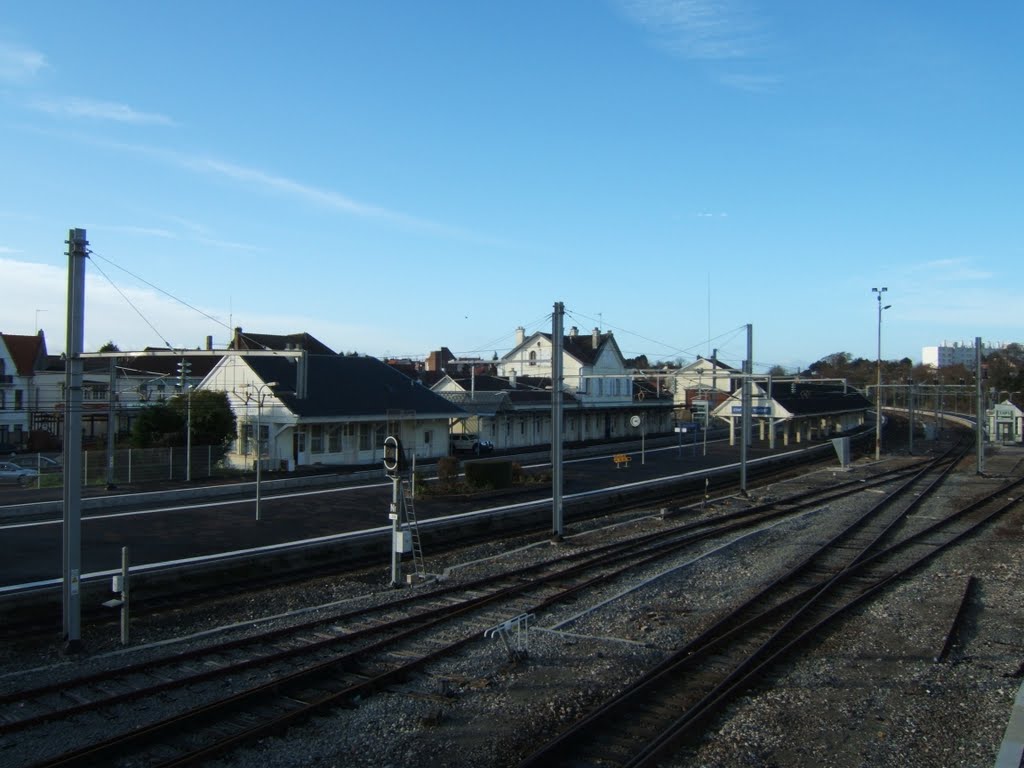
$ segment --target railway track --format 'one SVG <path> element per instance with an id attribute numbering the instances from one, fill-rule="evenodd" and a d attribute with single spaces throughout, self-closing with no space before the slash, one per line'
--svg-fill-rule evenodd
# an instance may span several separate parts
<path id="1" fill-rule="evenodd" d="M 519 613 L 542 611 L 596 586 L 691 548 L 698 542 L 765 525 L 839 497 L 906 481 L 909 470 L 884 472 L 867 480 L 854 480 L 820 491 L 808 491 L 705 520 L 687 520 L 667 530 L 582 551 L 563 552 L 556 560 L 465 583 L 446 585 L 371 607 L 366 607 L 179 654 L 170 659 L 150 661 L 1 696 L 0 735 L 43 742 L 53 730 L 74 733 L 75 717 L 97 718 L 130 702 L 137 711 L 155 697 L 180 699 L 178 713 L 96 743 L 80 745 L 43 759 L 38 765 L 80 765 L 116 762 L 126 755 L 143 764 L 174 765 L 200 761 L 330 707 L 368 695 L 479 638 L 482 629 Z M 693 514 L 693 510 L 678 510 L 676 514 Z"/>
<path id="2" fill-rule="evenodd" d="M 189 569 L 186 578 L 177 577 L 175 568 L 165 569 L 158 574 L 142 574 L 132 602 L 132 615 L 136 618 L 177 611 L 183 603 L 204 604 L 222 599 L 226 587 L 235 595 L 243 591 L 255 595 L 262 591 L 293 586 L 315 578 L 336 577 L 338 572 L 338 555 L 324 548 L 307 559 L 287 554 L 268 554 L 258 560 L 225 558 L 223 562 L 204 566 L 201 570 Z M 593 491 L 565 501 L 565 518 L 573 523 L 621 510 L 627 505 L 684 505 L 697 502 L 709 494 L 726 495 L 738 492 L 737 477 L 729 473 L 721 474 L 712 473 L 705 482 L 692 478 L 668 483 L 640 484 L 628 491 Z M 0 641 L 22 639 L 31 634 L 47 640 L 60 630 L 60 590 L 58 586 L 34 587 L 23 594 L 13 593 L 0 601 Z M 763 464 L 754 463 L 747 469 L 750 482 L 774 483 L 820 467 L 835 465 L 830 454 L 826 460 L 817 454 L 784 462 Z M 478 543 L 493 536 L 493 530 L 485 526 L 483 532 L 454 536 L 444 531 L 424 531 L 424 540 L 437 551 Z M 116 625 L 116 618 L 109 609 L 102 607 L 102 599 L 82 600 L 82 621 L 94 626 Z M 550 523 L 542 516 L 508 531 L 521 535 L 540 534 L 550 530 Z M 376 560 L 349 552 L 343 556 L 351 569 L 364 568 Z M 103 577 L 103 594 L 110 580 Z"/>
<path id="3" fill-rule="evenodd" d="M 913 513 L 920 510 L 956 461 L 956 456 L 942 466 L 940 462 L 867 511 L 843 533 L 745 601 L 664 660 L 640 680 L 526 758 L 520 767 L 561 765 L 654 766 L 698 733 L 737 693 L 757 681 L 800 646 L 815 641 L 832 621 L 970 534 L 1018 502 L 1009 496 L 1024 480 L 1018 480 L 960 506 L 953 513 L 931 520 Z"/>

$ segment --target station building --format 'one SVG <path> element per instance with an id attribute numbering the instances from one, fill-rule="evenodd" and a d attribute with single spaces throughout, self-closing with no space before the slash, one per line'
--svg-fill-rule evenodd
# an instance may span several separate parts
<path id="1" fill-rule="evenodd" d="M 838 436 L 863 426 L 874 406 L 859 390 L 840 382 L 814 382 L 798 380 L 780 381 L 753 381 L 751 398 L 753 431 L 752 439 L 770 441 L 772 430 L 783 439 L 783 445 Z M 730 424 L 730 445 L 735 445 L 740 428 L 742 416 L 742 389 L 738 388 L 712 414 Z"/>

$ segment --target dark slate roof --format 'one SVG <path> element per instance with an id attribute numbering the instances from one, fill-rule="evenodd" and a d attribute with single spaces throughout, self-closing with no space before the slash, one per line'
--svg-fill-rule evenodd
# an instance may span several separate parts
<path id="1" fill-rule="evenodd" d="M 18 376 L 33 376 L 36 369 L 42 369 L 47 356 L 44 332 L 40 331 L 35 335 L 17 335 L 0 333 L 2 339 L 14 363 Z"/>
<path id="2" fill-rule="evenodd" d="M 614 334 L 610 333 L 598 334 L 597 345 L 594 345 L 593 335 L 580 333 L 576 335 L 565 335 L 563 341 L 563 351 L 567 353 L 585 365 L 591 365 L 596 363 L 600 352 L 607 342 L 613 338 Z M 539 335 L 552 342 L 552 335 L 548 333 L 541 333 Z"/>
<path id="3" fill-rule="evenodd" d="M 517 376 L 515 388 L 511 384 L 511 379 L 487 375 L 477 375 L 474 382 L 469 376 L 451 377 L 452 381 L 462 387 L 464 391 L 453 391 L 438 393 L 474 414 L 491 415 L 501 411 L 551 408 L 551 378 Z M 563 404 L 567 406 L 575 404 L 579 401 L 570 393 L 563 391 Z"/>
<path id="4" fill-rule="evenodd" d="M 739 369 L 737 369 L 720 360 L 705 357 L 698 355 L 693 364 L 704 362 L 710 363 L 715 367 L 722 370 L 739 372 Z"/>
<path id="5" fill-rule="evenodd" d="M 479 391 L 514 391 L 518 389 L 545 389 L 550 387 L 551 383 L 550 378 L 520 376 L 516 376 L 516 386 L 512 387 L 510 379 L 485 374 L 472 377 L 468 375 L 455 376 L 450 374 L 451 380 L 468 392 L 472 389 Z"/>
<path id="6" fill-rule="evenodd" d="M 136 376 L 145 375 L 168 376 L 178 376 L 178 365 L 184 357 L 190 364 L 189 379 L 200 379 L 205 377 L 222 358 L 205 354 L 190 355 L 189 350 L 185 350 L 179 355 L 174 356 L 162 355 L 140 355 L 118 358 L 118 367 L 128 375 Z M 146 351 L 167 351 L 159 348 L 146 348 Z"/>
<path id="7" fill-rule="evenodd" d="M 456 418 L 467 415 L 461 408 L 374 357 L 309 354 L 307 358 L 307 398 L 296 398 L 296 363 L 289 359 L 273 357 L 244 358 L 245 362 L 264 382 L 277 381 L 274 393 L 293 413 L 302 418 L 385 417 L 392 410 L 414 411 L 419 417 Z"/>
<path id="8" fill-rule="evenodd" d="M 563 350 L 586 365 L 592 365 L 597 361 L 600 351 L 608 340 L 613 336 L 610 332 L 603 334 L 598 334 L 597 344 L 595 347 L 592 334 L 580 334 L 573 336 L 565 336 L 563 344 Z"/>
<path id="9" fill-rule="evenodd" d="M 772 397 L 781 406 L 794 415 L 809 415 L 839 413 L 872 409 L 874 405 L 858 391 L 850 386 L 845 389 L 841 383 L 792 382 L 780 382 L 772 386 Z M 767 385 L 758 382 L 757 386 L 767 395 Z"/>
<path id="10" fill-rule="evenodd" d="M 241 350 L 279 350 L 294 349 L 305 350 L 311 354 L 324 355 L 332 355 L 336 352 L 307 332 L 286 335 L 243 332 L 241 328 L 236 328 L 234 336 L 229 346 L 230 349 Z"/>

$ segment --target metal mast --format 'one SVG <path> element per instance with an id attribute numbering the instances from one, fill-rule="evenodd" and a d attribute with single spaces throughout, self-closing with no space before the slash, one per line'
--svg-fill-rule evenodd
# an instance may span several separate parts
<path id="1" fill-rule="evenodd" d="M 552 444 L 551 452 L 552 462 L 552 501 L 553 505 L 552 532 L 554 537 L 559 538 L 563 536 L 564 529 L 562 499 L 563 485 L 563 468 L 562 464 L 563 436 L 562 390 L 563 380 L 563 324 L 564 306 L 562 302 L 555 302 L 552 320 Z"/>
<path id="2" fill-rule="evenodd" d="M 62 574 L 63 578 L 63 630 L 67 651 L 79 651 L 81 642 L 81 528 L 82 434 L 81 422 L 83 365 L 85 264 L 88 244 L 85 229 L 70 229 L 68 237 L 68 275 L 63 454 L 64 473 L 63 498 Z"/>

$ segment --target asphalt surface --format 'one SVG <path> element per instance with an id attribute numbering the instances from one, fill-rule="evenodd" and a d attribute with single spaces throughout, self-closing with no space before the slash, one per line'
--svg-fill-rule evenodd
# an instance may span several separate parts
<path id="1" fill-rule="evenodd" d="M 380 479 L 342 482 L 329 486 L 262 494 L 259 521 L 251 482 L 242 497 L 170 502 L 82 513 L 81 560 L 83 574 L 121 568 L 121 547 L 128 546 L 132 566 L 243 550 L 386 526 L 393 487 L 382 471 Z M 689 445 L 627 450 L 633 461 L 620 470 L 611 458 L 616 451 L 586 459 L 566 459 L 564 474 L 564 495 L 683 473 L 739 461 L 739 449 L 721 440 L 707 443 L 707 456 L 702 445 Z M 62 525 L 59 513 L 44 520 L 26 521 L 8 520 L 0 525 L 0 548 L 6 555 L 0 561 L 0 587 L 46 581 L 62 576 Z M 415 501 L 419 521 L 551 496 L 550 483 L 538 483 L 507 492 L 466 496 L 426 496 Z M 27 499 L 40 500 L 40 493 L 60 498 L 60 489 L 24 490 L 0 488 L 0 507 Z M 523 463 L 529 474 L 550 473 L 550 465 Z M 753 447 L 747 452 L 750 460 L 770 453 L 768 449 Z M 775 453 L 799 447 L 782 448 L 780 444 Z"/>

